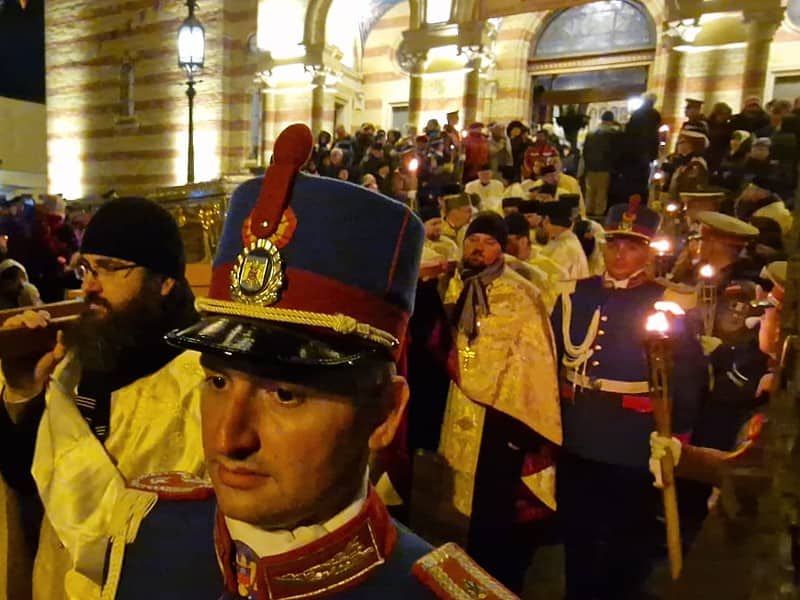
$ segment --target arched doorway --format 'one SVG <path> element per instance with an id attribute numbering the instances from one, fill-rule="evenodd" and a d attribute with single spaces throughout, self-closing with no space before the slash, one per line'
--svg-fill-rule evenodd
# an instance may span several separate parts
<path id="1" fill-rule="evenodd" d="M 602 0 L 554 12 L 545 22 L 532 44 L 529 60 L 529 72 L 532 77 L 532 93 L 531 122 L 547 122 L 560 113 L 563 119 L 566 112 L 587 116 L 593 122 L 604 110 L 612 110 L 622 122 L 628 118 L 628 100 L 643 93 L 647 88 L 649 68 L 655 58 L 656 30 L 653 20 L 644 6 L 632 0 Z"/>

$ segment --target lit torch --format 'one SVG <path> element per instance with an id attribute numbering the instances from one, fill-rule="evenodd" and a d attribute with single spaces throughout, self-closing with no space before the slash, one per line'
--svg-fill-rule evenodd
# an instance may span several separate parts
<path id="1" fill-rule="evenodd" d="M 655 273 L 656 277 L 662 277 L 666 275 L 667 268 L 672 248 L 672 245 L 669 239 L 665 238 L 654 239 L 650 244 L 650 247 L 656 252 L 655 263 Z"/>
<path id="2" fill-rule="evenodd" d="M 672 400 L 669 386 L 672 372 L 673 360 L 673 346 L 670 334 L 670 319 L 668 314 L 677 315 L 683 314 L 683 310 L 676 304 L 669 302 L 656 302 L 655 311 L 648 316 L 645 327 L 647 334 L 645 338 L 645 346 L 648 358 L 650 390 L 653 405 L 656 430 L 659 436 L 668 438 L 672 436 L 671 424 Z M 682 552 L 680 524 L 674 475 L 673 457 L 668 451 L 661 460 L 661 469 L 663 485 L 662 492 L 671 575 L 673 580 L 679 579 L 682 567 Z"/>
<path id="3" fill-rule="evenodd" d="M 697 286 L 697 304 L 700 308 L 703 317 L 704 333 L 707 337 L 713 335 L 717 298 L 717 286 L 714 280 L 715 272 L 713 267 L 708 264 L 703 264 L 698 271 L 699 279 Z"/>

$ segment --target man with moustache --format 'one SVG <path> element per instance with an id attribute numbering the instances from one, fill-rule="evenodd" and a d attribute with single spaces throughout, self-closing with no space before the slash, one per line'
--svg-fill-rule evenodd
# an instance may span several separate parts
<path id="1" fill-rule="evenodd" d="M 442 499 L 451 502 L 455 520 L 460 520 L 468 531 L 456 533 L 464 537 L 471 556 L 515 593 L 520 593 L 531 550 L 539 538 L 535 525 L 554 508 L 554 471 L 547 459 L 549 451 L 562 442 L 554 350 L 548 315 L 539 293 L 532 284 L 507 266 L 503 253 L 509 238 L 508 226 L 500 215 L 490 211 L 479 213 L 467 229 L 463 247 L 463 261 L 444 301 L 455 333 L 459 369 L 447 401 L 439 451 L 451 469 L 453 481 L 452 498 Z"/>
<path id="2" fill-rule="evenodd" d="M 163 341 L 164 334 L 174 328 L 187 326 L 197 320 L 192 294 L 185 277 L 185 257 L 176 221 L 163 208 L 140 197 L 112 200 L 98 210 L 84 234 L 77 271 L 88 308 L 75 325 L 64 329 L 53 349 L 42 356 L 2 361 L 2 402 L 0 406 L 0 438 L 5 446 L 0 454 L 0 468 L 7 483 L 21 490 L 37 489 L 46 513 L 34 568 L 34 599 L 97 598 L 114 520 L 114 505 L 130 479 L 154 471 L 178 469 L 199 475 L 204 473 L 199 424 L 199 382 L 203 380 L 197 355 L 176 350 Z M 28 312 L 8 320 L 3 327 L 47 327 L 47 313 Z"/>
<path id="3" fill-rule="evenodd" d="M 578 281 L 574 293 L 562 295 L 551 316 L 561 373 L 561 410 L 565 446 L 558 459 L 557 499 L 565 552 L 566 599 L 570 600 L 643 598 L 645 581 L 665 544 L 663 526 L 658 522 L 659 499 L 648 474 L 649 436 L 654 424 L 647 357 L 644 348 L 646 318 L 658 301 L 675 299 L 661 283 L 649 279 L 646 268 L 651 258 L 649 244 L 659 227 L 659 215 L 635 201 L 610 208 L 606 221 L 605 274 Z M 706 389 L 706 361 L 694 332 L 679 319 L 674 327 L 674 371 L 670 387 L 673 401 L 672 424 L 676 435 L 684 439 L 691 433 L 698 405 Z"/>
<path id="4" fill-rule="evenodd" d="M 302 123 L 288 127 L 276 140 L 273 164 L 262 178 L 243 183 L 233 195 L 214 269 L 209 298 L 198 299 L 201 321 L 166 336 L 172 345 L 200 351 L 205 376 L 201 404 L 204 451 L 216 497 L 201 501 L 204 487 L 185 477 L 151 476 L 132 483 L 133 493 L 160 495 L 155 508 L 142 522 L 137 535 L 112 565 L 105 593 L 118 599 L 152 597 L 155 582 L 159 598 L 276 600 L 294 598 L 465 598 L 470 590 L 484 598 L 511 599 L 509 595 L 450 544 L 433 552 L 423 540 L 393 521 L 369 481 L 368 457 L 392 442 L 406 405 L 409 387 L 396 369 L 414 299 L 424 233 L 422 225 L 406 206 L 365 189 L 298 173 L 313 145 L 310 131 Z M 362 231 L 355 214 L 373 223 L 366 238 L 355 233 Z M 224 582 L 215 588 L 209 579 L 219 563 Z M 182 488 L 186 495 L 200 494 L 193 503 L 173 501 Z M 203 557 L 196 548 L 211 550 Z M 360 252 L 366 242 L 371 253 Z"/>

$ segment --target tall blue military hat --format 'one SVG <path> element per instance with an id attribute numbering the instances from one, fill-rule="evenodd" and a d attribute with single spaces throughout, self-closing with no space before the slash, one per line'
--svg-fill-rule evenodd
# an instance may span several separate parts
<path id="1" fill-rule="evenodd" d="M 629 236 L 641 238 L 650 242 L 660 228 L 661 218 L 659 214 L 642 205 L 640 195 L 633 195 L 630 199 L 628 204 L 618 204 L 611 207 L 607 215 L 604 226 L 606 237 L 621 236 Z"/>
<path id="2" fill-rule="evenodd" d="M 351 366 L 367 356 L 381 355 L 397 358 L 413 307 L 424 235 L 423 224 L 406 206 L 376 192 L 343 181 L 300 173 L 314 145 L 311 133 L 304 124 L 294 124 L 283 131 L 275 142 L 274 161 L 263 177 L 244 182 L 233 193 L 214 265 L 209 297 L 198 299 L 196 305 L 203 318 L 195 326 L 168 334 L 170 344 L 256 365 L 267 373 L 274 371 L 286 381 L 295 370 L 306 377 L 308 366 L 324 370 Z"/>

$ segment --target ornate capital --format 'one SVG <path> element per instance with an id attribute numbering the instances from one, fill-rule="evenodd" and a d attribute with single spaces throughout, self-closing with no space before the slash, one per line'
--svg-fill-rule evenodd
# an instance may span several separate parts
<path id="1" fill-rule="evenodd" d="M 397 50 L 396 55 L 398 63 L 403 70 L 412 74 L 419 74 L 422 70 L 427 57 L 427 50 L 410 50 L 405 40 L 403 40 Z"/>
<path id="2" fill-rule="evenodd" d="M 783 16 L 784 10 L 779 7 L 763 8 L 764 9 L 744 10 L 743 17 L 747 30 L 748 38 L 752 40 L 771 41 L 783 21 Z"/>
<path id="3" fill-rule="evenodd" d="M 467 65 L 478 70 L 484 74 L 494 68 L 496 64 L 496 60 L 494 55 L 487 46 L 480 45 L 472 45 L 468 46 L 459 46 L 458 53 L 465 56 L 467 60 Z"/>

